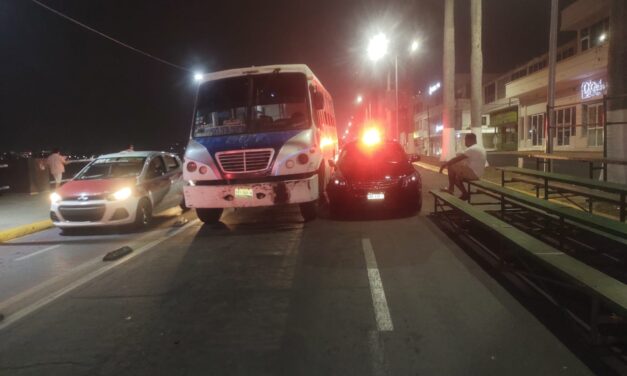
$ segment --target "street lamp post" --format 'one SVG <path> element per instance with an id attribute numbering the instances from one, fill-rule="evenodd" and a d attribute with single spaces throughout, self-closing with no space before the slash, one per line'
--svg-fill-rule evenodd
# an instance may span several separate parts
<path id="1" fill-rule="evenodd" d="M 379 33 L 370 39 L 367 50 L 368 56 L 372 62 L 376 62 L 384 57 L 388 52 L 389 40 L 383 33 Z M 392 131 L 394 138 L 399 139 L 399 93 L 398 70 L 398 51 L 395 51 L 394 56 L 395 86 L 395 112 L 394 127 Z M 417 40 L 413 40 L 409 46 L 409 53 L 412 54 L 416 52 L 420 48 L 420 44 Z"/>

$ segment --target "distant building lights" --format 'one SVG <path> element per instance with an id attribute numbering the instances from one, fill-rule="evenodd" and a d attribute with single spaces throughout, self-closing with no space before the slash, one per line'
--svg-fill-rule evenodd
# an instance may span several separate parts
<path id="1" fill-rule="evenodd" d="M 429 87 L 428 91 L 429 95 L 431 95 L 435 92 L 441 88 L 441 83 L 439 82 L 436 83 L 430 86 Z"/>

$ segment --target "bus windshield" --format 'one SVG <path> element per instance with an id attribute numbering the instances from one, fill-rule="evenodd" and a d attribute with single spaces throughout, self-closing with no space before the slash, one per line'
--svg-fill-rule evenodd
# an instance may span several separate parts
<path id="1" fill-rule="evenodd" d="M 295 129 L 303 129 L 309 126 L 309 113 L 307 103 L 307 83 L 305 75 L 300 73 L 274 73 L 270 74 L 242 76 L 206 82 L 199 89 L 193 132 L 193 137 L 216 136 L 277 131 Z"/>

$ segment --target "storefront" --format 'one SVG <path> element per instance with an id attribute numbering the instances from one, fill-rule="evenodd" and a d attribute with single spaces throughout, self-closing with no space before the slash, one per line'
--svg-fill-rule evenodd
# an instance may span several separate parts
<path id="1" fill-rule="evenodd" d="M 500 151 L 513 151 L 517 150 L 518 142 L 518 106 L 514 106 L 490 113 L 490 123 L 487 128 L 483 138 L 485 148 Z"/>

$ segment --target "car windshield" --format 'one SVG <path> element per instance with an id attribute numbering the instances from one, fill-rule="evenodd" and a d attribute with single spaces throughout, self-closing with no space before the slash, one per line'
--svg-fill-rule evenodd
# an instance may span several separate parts
<path id="1" fill-rule="evenodd" d="M 355 175 L 354 174 L 371 176 L 398 175 L 403 173 L 407 168 L 408 158 L 400 145 L 396 143 L 388 142 L 376 147 L 366 146 L 359 143 L 348 144 L 339 155 L 338 166 L 343 173 Z"/>
<path id="2" fill-rule="evenodd" d="M 99 179 L 126 178 L 135 177 L 139 175 L 143 168 L 146 158 L 140 157 L 117 157 L 115 158 L 100 158 L 95 160 L 77 175 L 76 179 L 81 180 Z"/>
<path id="3" fill-rule="evenodd" d="M 275 131 L 294 129 L 302 129 L 308 127 L 307 84 L 305 75 L 298 73 L 273 73 L 269 74 L 235 77 L 212 81 L 203 84 L 199 89 L 193 136 L 197 137 L 216 136 Z"/>

